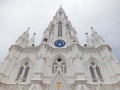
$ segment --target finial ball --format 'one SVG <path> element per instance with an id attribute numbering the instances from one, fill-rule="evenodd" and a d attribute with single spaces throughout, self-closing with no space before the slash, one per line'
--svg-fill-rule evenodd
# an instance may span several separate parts
<path id="1" fill-rule="evenodd" d="M 88 35 L 87 31 L 85 34 Z"/>
<path id="2" fill-rule="evenodd" d="M 89 27 L 92 29 L 93 31 L 93 27 Z"/>
<path id="3" fill-rule="evenodd" d="M 36 35 L 36 33 L 33 33 L 33 35 Z"/>

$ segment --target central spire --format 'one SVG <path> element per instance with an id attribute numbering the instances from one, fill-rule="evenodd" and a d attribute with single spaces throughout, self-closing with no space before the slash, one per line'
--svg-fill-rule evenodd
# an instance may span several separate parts
<path id="1" fill-rule="evenodd" d="M 66 14 L 65 13 L 63 8 L 62 7 L 61 5 L 56 13 L 55 18 L 67 18 Z"/>
<path id="2" fill-rule="evenodd" d="M 44 33 L 42 42 L 49 44 L 51 46 L 56 47 L 60 46 L 58 47 L 64 47 L 64 48 L 72 44 L 72 43 L 76 43 L 76 42 L 78 43 L 77 35 L 75 30 L 72 26 L 70 20 L 69 22 L 68 18 L 65 13 L 62 7 L 63 6 L 60 6 L 55 15 L 53 18 L 53 19 L 50 23 L 48 27 L 48 29 L 47 27 Z M 58 43 L 59 42 L 61 43 Z M 56 46 L 57 45 L 59 46 Z"/>

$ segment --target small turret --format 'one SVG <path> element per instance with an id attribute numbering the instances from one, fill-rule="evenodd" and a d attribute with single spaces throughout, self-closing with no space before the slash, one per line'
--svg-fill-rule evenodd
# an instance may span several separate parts
<path id="1" fill-rule="evenodd" d="M 16 40 L 15 45 L 18 45 L 22 47 L 26 47 L 29 41 L 29 28 L 30 30 L 29 26 L 28 29 Z"/>
<path id="2" fill-rule="evenodd" d="M 94 47 L 98 47 L 102 45 L 105 45 L 105 43 L 103 39 L 93 28 L 94 27 L 91 27 L 92 33 L 91 35 L 92 39 L 92 40 Z"/>
<path id="3" fill-rule="evenodd" d="M 87 32 L 84 34 L 86 34 L 87 44 L 87 46 L 92 47 L 93 45 L 92 41 Z"/>
<path id="4" fill-rule="evenodd" d="M 33 33 L 33 35 L 29 41 L 28 46 L 33 46 L 34 48 L 35 44 L 35 37 L 36 33 Z"/>

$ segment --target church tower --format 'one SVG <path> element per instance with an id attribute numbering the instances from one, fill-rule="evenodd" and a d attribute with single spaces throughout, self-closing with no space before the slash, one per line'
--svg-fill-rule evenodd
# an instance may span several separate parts
<path id="1" fill-rule="evenodd" d="M 44 31 L 42 43 L 46 43 L 53 48 L 60 48 L 58 47 L 64 48 L 68 47 L 73 44 L 76 43 L 78 43 L 78 41 L 77 37 L 76 32 L 72 26 L 70 20 L 69 22 L 68 18 L 65 13 L 63 9 L 63 8 L 60 7 L 58 11 L 57 10 L 56 14 L 53 19 L 50 23 L 48 27 L 48 29 L 47 27 L 45 31 Z"/>
<path id="2" fill-rule="evenodd" d="M 72 26 L 62 7 L 60 7 L 53 18 L 53 19 L 48 26 L 44 32 L 43 35 L 41 42 L 37 47 L 35 44 L 35 38 L 36 34 L 34 33 L 32 37 L 30 38 L 29 32 L 29 28 L 17 39 L 14 45 L 13 45 L 9 48 L 9 52 L 5 59 L 3 63 L 0 64 L 0 90 L 120 90 L 120 65 L 118 61 L 112 54 L 110 46 L 106 44 L 102 37 L 91 27 L 92 31 L 92 33 L 90 36 L 87 32 L 86 35 L 86 42 L 87 44 L 83 46 L 79 43 L 75 29 Z"/>

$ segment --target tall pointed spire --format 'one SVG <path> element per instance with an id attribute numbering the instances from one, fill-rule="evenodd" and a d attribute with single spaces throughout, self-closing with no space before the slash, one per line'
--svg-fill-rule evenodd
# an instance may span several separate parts
<path id="1" fill-rule="evenodd" d="M 63 18 L 67 18 L 66 14 L 65 14 L 64 10 L 61 5 L 60 6 L 57 12 L 56 13 L 55 18 L 62 19 Z"/>
<path id="2" fill-rule="evenodd" d="M 66 42 L 65 46 L 62 48 L 64 48 L 73 44 L 79 43 L 78 41 L 77 34 L 74 28 L 75 27 L 72 27 L 71 23 L 68 19 L 68 18 L 65 13 L 62 7 L 63 6 L 60 6 L 53 19 L 48 26 L 44 32 L 43 39 L 42 38 L 42 43 L 48 44 L 53 47 L 56 48 L 58 47 L 54 45 L 55 41 L 59 40 L 63 39 L 62 40 Z"/>

